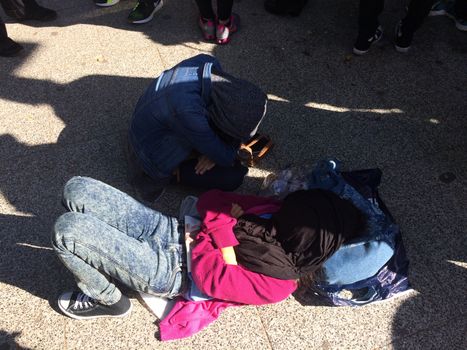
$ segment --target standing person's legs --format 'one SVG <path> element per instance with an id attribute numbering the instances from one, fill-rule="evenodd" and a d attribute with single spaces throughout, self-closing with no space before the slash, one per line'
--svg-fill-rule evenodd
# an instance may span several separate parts
<path id="1" fill-rule="evenodd" d="M 233 0 L 217 0 L 217 11 L 218 19 L 221 21 L 229 21 L 232 14 Z"/>
<path id="2" fill-rule="evenodd" d="M 215 27 L 216 17 L 213 10 L 211 0 L 196 0 L 197 5 L 200 13 L 200 18 L 199 16 L 198 24 L 205 40 L 215 40 Z"/>
<path id="3" fill-rule="evenodd" d="M 358 35 L 367 38 L 375 33 L 375 31 L 379 25 L 378 17 L 382 12 L 384 8 L 384 0 L 360 0 L 359 6 L 358 23 Z"/>
<path id="4" fill-rule="evenodd" d="M 456 0 L 454 6 L 454 12 L 457 18 L 464 19 L 462 20 L 467 20 L 467 0 Z"/>
<path id="5" fill-rule="evenodd" d="M 143 201 L 151 203 L 155 201 L 163 194 L 165 186 L 170 183 L 170 177 L 164 178 L 154 179 L 147 174 L 139 163 L 139 162 L 129 139 L 126 146 L 128 167 L 128 181 L 135 189 L 140 199 Z"/>
<path id="6" fill-rule="evenodd" d="M 57 12 L 39 5 L 35 0 L 1 0 L 0 2 L 5 11 L 7 15 L 21 21 L 26 20 L 51 21 L 57 18 Z"/>
<path id="7" fill-rule="evenodd" d="M 7 57 L 14 56 L 18 54 L 23 49 L 22 46 L 11 39 L 8 36 L 5 24 L 0 16 L 0 56 Z"/>
<path id="8" fill-rule="evenodd" d="M 196 174 L 195 167 L 198 161 L 197 159 L 189 159 L 179 165 L 180 184 L 203 189 L 218 189 L 226 191 L 232 191 L 238 188 L 243 182 L 243 180 L 249 169 L 237 162 L 231 167 L 222 167 L 218 165 L 214 166 L 211 170 L 206 171 L 203 175 Z"/>
<path id="9" fill-rule="evenodd" d="M 218 18 L 218 22 L 216 28 L 216 40 L 218 44 L 227 44 L 230 40 L 230 36 L 237 31 L 240 24 L 240 18 L 238 14 L 232 14 L 233 0 L 218 0 L 217 3 Z"/>
<path id="10" fill-rule="evenodd" d="M 128 17 L 128 21 L 133 24 L 143 24 L 148 22 L 152 20 L 156 12 L 160 10 L 163 6 L 163 0 L 138 0 L 138 1 L 133 9 L 130 13 Z"/>
<path id="11" fill-rule="evenodd" d="M 456 26 L 456 28 L 462 31 L 467 31 L 467 0 L 456 0 L 453 9 L 453 14 Z"/>
<path id="12" fill-rule="evenodd" d="M 370 48 L 372 44 L 379 41 L 382 36 L 382 29 L 379 23 L 378 17 L 384 8 L 384 0 L 360 0 L 359 6 L 358 25 L 358 35 L 354 45 L 353 52 L 358 55 L 365 54 Z"/>
<path id="13" fill-rule="evenodd" d="M 403 33 L 407 32 L 413 34 L 422 24 L 424 20 L 428 15 L 433 4 L 434 0 L 412 0 L 408 6 L 408 10 L 406 16 L 402 20 L 401 25 L 401 29 Z"/>
<path id="14" fill-rule="evenodd" d="M 398 52 L 405 53 L 409 50 L 412 42 L 415 31 L 420 27 L 424 20 L 428 15 L 433 4 L 434 0 L 412 0 L 409 4 L 407 13 L 405 17 L 396 25 L 395 32 L 395 48 Z"/>
<path id="15" fill-rule="evenodd" d="M 203 19 L 210 20 L 214 21 L 216 17 L 213 10 L 211 0 L 196 0 L 196 3 L 198 7 L 200 14 Z"/>
<path id="16" fill-rule="evenodd" d="M 53 247 L 64 264 L 74 275 L 79 287 L 87 297 L 94 299 L 97 303 L 91 300 L 91 307 L 82 307 L 89 304 L 79 303 L 84 299 L 80 295 L 78 302 L 71 297 L 71 293 L 65 293 L 66 297 L 61 297 L 59 304 L 63 312 L 72 317 L 79 318 L 89 318 L 103 316 L 122 316 L 122 311 L 129 312 L 129 303 L 110 279 L 115 278 L 135 290 L 167 297 L 173 297 L 180 294 L 184 278 L 182 268 L 185 259 L 177 220 L 147 208 L 124 193 L 98 181 L 88 178 L 75 177 L 68 182 L 64 190 L 64 203 L 72 212 L 64 214 L 57 220 L 52 240 Z"/>

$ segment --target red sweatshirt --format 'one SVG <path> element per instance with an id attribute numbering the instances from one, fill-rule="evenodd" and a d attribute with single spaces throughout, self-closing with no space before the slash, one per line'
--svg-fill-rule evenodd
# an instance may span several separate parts
<path id="1" fill-rule="evenodd" d="M 201 302 L 185 301 L 179 301 L 168 315 L 160 324 L 161 340 L 175 339 L 189 336 L 199 331 L 217 318 L 220 312 L 226 307 L 241 304 L 259 305 L 278 302 L 288 297 L 297 287 L 297 283 L 292 280 L 281 280 L 250 271 L 239 265 L 228 265 L 224 261 L 220 248 L 234 246 L 239 244 L 232 230 L 237 221 L 231 216 L 230 211 L 234 202 L 243 209 L 245 213 L 256 214 L 275 213 L 278 209 L 281 203 L 270 198 L 234 194 L 216 190 L 212 190 L 202 195 L 199 199 L 197 206 L 200 215 L 203 219 L 202 228 L 196 239 L 196 244 L 192 252 L 192 277 L 200 291 L 216 299 Z"/>

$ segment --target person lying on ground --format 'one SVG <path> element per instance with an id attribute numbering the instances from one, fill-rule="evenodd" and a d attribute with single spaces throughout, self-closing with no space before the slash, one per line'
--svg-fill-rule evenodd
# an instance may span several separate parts
<path id="1" fill-rule="evenodd" d="M 132 303 L 117 287 L 116 280 L 133 290 L 167 298 L 174 298 L 183 295 L 193 282 L 201 292 L 213 299 L 234 303 L 258 305 L 279 302 L 294 292 L 300 279 L 311 275 L 345 242 L 363 233 L 366 223 L 365 216 L 351 203 L 326 190 L 302 190 L 289 194 L 282 202 L 272 198 L 237 194 L 215 190 L 204 193 L 197 202 L 197 209 L 202 221 L 201 230 L 194 238 L 191 256 L 191 278 L 187 278 L 184 224 L 177 219 L 146 207 L 128 195 L 102 182 L 86 177 L 74 177 L 64 186 L 63 203 L 69 211 L 57 218 L 52 237 L 52 245 L 59 258 L 75 278 L 79 290 L 66 292 L 58 297 L 58 306 L 65 315 L 80 320 L 102 317 L 121 317 L 130 313 Z"/>

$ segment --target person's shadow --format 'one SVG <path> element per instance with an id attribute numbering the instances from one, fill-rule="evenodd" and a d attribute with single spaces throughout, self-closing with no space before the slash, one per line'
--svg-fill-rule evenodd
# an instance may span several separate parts
<path id="1" fill-rule="evenodd" d="M 6 331 L 0 329 L 0 350 L 9 350 L 13 349 L 22 350 L 30 350 L 30 348 L 20 346 L 15 339 L 21 335 L 21 333 L 20 332 L 16 332 L 10 333 Z"/>

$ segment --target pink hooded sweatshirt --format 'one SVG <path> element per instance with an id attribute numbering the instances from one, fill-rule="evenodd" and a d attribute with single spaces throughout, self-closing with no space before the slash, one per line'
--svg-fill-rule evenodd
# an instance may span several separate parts
<path id="1" fill-rule="evenodd" d="M 282 280 L 250 271 L 239 265 L 229 265 L 225 263 L 220 248 L 239 245 L 233 232 L 233 228 L 237 221 L 230 213 L 233 203 L 238 204 L 246 213 L 259 215 L 276 212 L 280 206 L 280 202 L 271 198 L 241 195 L 217 190 L 213 190 L 203 194 L 199 199 L 197 206 L 198 211 L 203 220 L 201 231 L 196 238 L 196 244 L 192 252 L 192 276 L 198 288 L 204 293 L 215 299 L 197 302 L 180 299 L 166 317 L 159 324 L 161 340 L 172 340 L 190 336 L 198 332 L 217 319 L 225 308 L 242 304 L 259 305 L 279 302 L 287 298 L 297 287 L 296 281 L 290 280 Z"/>

